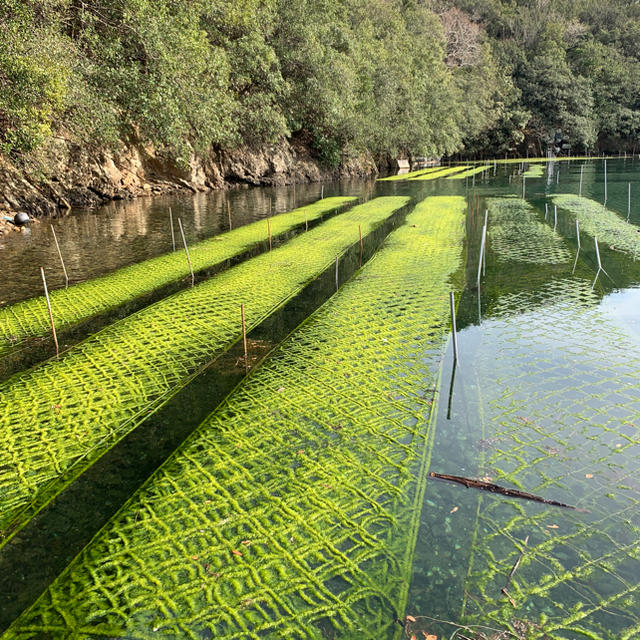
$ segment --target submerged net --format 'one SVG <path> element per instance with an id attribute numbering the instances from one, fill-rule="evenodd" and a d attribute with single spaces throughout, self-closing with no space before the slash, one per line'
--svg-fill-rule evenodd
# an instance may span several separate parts
<path id="1" fill-rule="evenodd" d="M 403 227 L 392 234 L 383 250 L 285 342 L 278 353 L 257 370 L 178 450 L 25 615 L 15 621 L 6 638 L 31 638 L 41 633 L 56 636 L 102 636 L 252 639 L 309 638 L 385 638 L 400 629 L 394 620 L 403 610 L 432 436 L 430 425 L 443 345 L 450 323 L 448 299 L 452 278 L 461 266 L 466 201 L 459 197 L 433 197 L 421 202 Z"/>
<path id="2" fill-rule="evenodd" d="M 571 275 L 573 261 L 565 251 L 565 277 L 550 277 L 534 291 L 510 291 L 497 299 L 475 342 L 473 383 L 466 393 L 479 397 L 479 405 L 470 421 L 478 426 L 476 446 L 482 445 L 482 465 L 477 475 L 493 482 L 588 510 L 581 512 L 533 502 L 485 494 L 478 496 L 477 518 L 464 594 L 463 617 L 470 623 L 506 627 L 515 632 L 527 625 L 531 639 L 574 640 L 585 637 L 601 640 L 630 640 L 640 635 L 640 539 L 640 483 L 636 480 L 640 439 L 636 425 L 640 407 L 638 342 L 600 308 L 590 279 Z M 562 258 L 561 246 L 543 231 L 536 235 L 520 234 L 538 246 L 538 259 L 531 260 L 529 250 L 505 248 L 503 255 L 514 261 L 519 257 L 532 273 L 548 273 L 546 265 Z M 507 578 L 520 557 L 520 563 L 504 594 Z M 503 246 L 492 243 L 491 248 L 501 252 Z M 489 271 L 487 281 L 500 275 Z"/>
<path id="3" fill-rule="evenodd" d="M 484 473 L 498 483 L 587 509 L 588 514 L 530 502 L 489 497 L 481 498 L 465 608 L 468 619 L 485 624 L 492 621 L 514 629 L 514 620 L 525 619 L 534 623 L 529 637 L 567 640 L 587 637 L 602 640 L 629 640 L 640 635 L 640 539 L 640 484 L 637 479 L 639 437 L 637 423 L 640 406 L 640 359 L 636 356 L 638 344 L 595 307 L 597 300 L 588 281 L 551 282 L 547 306 L 530 314 L 525 306 L 514 316 L 513 300 L 505 317 L 483 324 L 483 346 L 476 356 L 478 379 L 482 380 L 487 449 Z M 524 555 L 505 597 L 500 591 L 522 550 Z"/>
<path id="4" fill-rule="evenodd" d="M 560 208 L 564 209 L 579 220 L 580 229 L 590 235 L 596 237 L 601 241 L 610 245 L 616 249 L 624 251 L 636 258 L 640 253 L 640 234 L 637 226 L 626 221 L 616 213 L 608 209 L 603 205 L 593 200 L 572 194 L 559 194 L 551 197 L 552 202 Z"/>
<path id="5" fill-rule="evenodd" d="M 61 330 L 120 306 L 154 290 L 190 274 L 184 251 L 177 251 L 117 270 L 104 276 L 63 289 L 52 291 L 50 295 L 56 329 Z M 238 228 L 193 245 L 189 249 L 194 272 L 214 266 L 243 253 L 268 238 L 267 220 L 262 220 Z M 41 296 L 0 308 L 0 356 L 27 338 L 48 336 L 51 332 L 45 298 Z M 276 237 L 304 223 L 305 219 L 311 221 L 329 212 L 353 202 L 356 198 L 342 197 L 332 197 L 272 218 L 270 223 L 272 236 Z"/>
<path id="6" fill-rule="evenodd" d="M 13 377 L 0 386 L 0 430 L 3 446 L 0 450 L 0 530 L 5 536 L 18 525 L 106 449 L 132 429 L 190 378 L 192 374 L 241 336 L 240 303 L 245 305 L 248 328 L 253 327 L 335 261 L 335 257 L 358 240 L 360 224 L 365 235 L 409 202 L 405 197 L 383 197 L 370 201 L 331 219 L 279 248 L 241 264 L 193 288 L 180 292 L 109 327 L 69 351 L 59 360 L 53 360 Z"/>

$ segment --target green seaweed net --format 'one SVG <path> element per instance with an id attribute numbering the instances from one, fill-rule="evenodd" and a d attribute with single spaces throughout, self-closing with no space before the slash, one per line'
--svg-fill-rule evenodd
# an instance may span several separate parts
<path id="1" fill-rule="evenodd" d="M 32 608 L 14 623 L 5 638 L 63 637 L 158 637 L 247 639 L 316 638 L 386 638 L 400 631 L 394 617 L 402 614 L 432 438 L 431 420 L 443 348 L 450 324 L 448 297 L 452 278 L 462 265 L 465 207 L 462 197 L 431 197 L 420 203 L 403 227 L 391 234 L 384 249 L 283 344 L 176 452 L 65 571 Z"/>
<path id="2" fill-rule="evenodd" d="M 637 473 L 639 459 L 640 365 L 637 342 L 598 307 L 589 281 L 566 280 L 548 283 L 547 305 L 531 314 L 526 304 L 515 310 L 512 299 L 507 313 L 483 324 L 482 344 L 475 356 L 485 420 L 485 467 L 479 472 L 499 483 L 576 506 L 588 512 L 579 512 L 527 501 L 480 496 L 470 574 L 465 589 L 465 612 L 468 621 L 514 629 L 515 619 L 530 621 L 530 638 L 628 640 L 640 636 L 640 486 Z M 505 596 L 501 591 L 520 553 L 523 557 Z"/>
<path id="3" fill-rule="evenodd" d="M 457 166 L 445 168 L 435 172 L 424 175 L 416 176 L 409 179 L 415 181 L 420 181 L 431 180 L 451 175 L 456 173 L 471 168 L 467 165 L 462 166 Z"/>
<path id="4" fill-rule="evenodd" d="M 570 255 L 562 239 L 550 226 L 539 220 L 536 210 L 522 199 L 513 197 L 509 198 L 488 198 L 487 203 L 489 211 L 488 239 L 490 248 L 500 260 L 534 264 L 561 264 L 569 261 Z"/>
<path id="5" fill-rule="evenodd" d="M 238 339 L 241 333 L 240 304 L 245 304 L 247 327 L 255 326 L 331 264 L 338 255 L 358 240 L 360 224 L 365 235 L 409 202 L 406 197 L 381 197 L 358 206 L 327 221 L 283 246 L 219 274 L 214 278 L 159 302 L 107 328 L 69 351 L 59 360 L 53 360 L 13 377 L 0 386 L 0 431 L 4 445 L 0 450 L 0 528 L 5 538 L 94 459 L 143 420 L 205 364 Z"/>
<path id="6" fill-rule="evenodd" d="M 388 181 L 392 181 L 405 180 L 417 176 L 425 175 L 441 171 L 443 167 L 438 166 L 436 167 L 432 167 L 425 169 L 418 170 L 401 174 L 399 174 L 378 179 L 379 182 Z"/>
<path id="7" fill-rule="evenodd" d="M 481 165 L 481 166 L 469 169 L 459 174 L 448 176 L 447 179 L 452 180 L 464 179 L 486 171 L 491 169 L 492 165 Z"/>
<path id="8" fill-rule="evenodd" d="M 190 274 L 184 251 L 177 251 L 120 269 L 104 276 L 63 289 L 52 291 L 50 295 L 56 329 L 62 330 L 122 305 Z M 51 330 L 44 295 L 0 308 L 0 356 L 28 338 L 48 336 Z M 198 271 L 221 263 L 248 250 L 268 238 L 267 220 L 262 220 L 238 228 L 193 245 L 189 250 L 194 271 Z M 331 197 L 270 219 L 272 237 L 280 235 L 309 220 L 313 220 L 329 212 L 352 202 L 356 198 L 344 197 Z"/>
<path id="9" fill-rule="evenodd" d="M 581 230 L 618 250 L 624 251 L 636 258 L 640 253 L 640 234 L 637 226 L 626 221 L 617 214 L 596 201 L 573 194 L 558 194 L 551 197 L 552 202 L 560 208 L 564 209 L 578 219 Z"/>

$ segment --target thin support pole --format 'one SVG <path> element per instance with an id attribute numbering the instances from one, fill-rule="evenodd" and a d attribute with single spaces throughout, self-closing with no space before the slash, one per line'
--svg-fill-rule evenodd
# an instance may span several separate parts
<path id="1" fill-rule="evenodd" d="M 477 285 L 479 289 L 480 283 L 482 272 L 483 259 L 485 247 L 485 243 L 486 227 L 483 227 L 481 242 L 479 261 L 478 265 L 477 278 Z"/>
<path id="2" fill-rule="evenodd" d="M 59 348 L 55 326 L 53 316 L 45 275 L 43 267 L 40 267 L 41 274 L 49 317 L 52 334 L 56 352 L 56 358 L 60 357 L 59 356 Z"/>
<path id="3" fill-rule="evenodd" d="M 172 242 L 173 252 L 177 251 L 176 250 L 176 247 L 175 236 L 173 218 L 172 214 L 172 210 L 170 207 L 169 209 L 170 225 Z"/>
<path id="4" fill-rule="evenodd" d="M 582 248 L 581 247 L 580 230 L 579 225 L 579 221 L 576 217 L 576 231 L 577 237 L 578 249 Z"/>
<path id="5" fill-rule="evenodd" d="M 455 308 L 454 293 L 450 291 L 450 307 L 451 311 L 452 333 L 453 343 L 454 359 L 456 363 L 458 360 L 458 347 L 457 336 L 456 321 Z"/>
<path id="6" fill-rule="evenodd" d="M 580 170 L 580 174 L 579 193 L 579 197 L 582 197 L 583 176 L 583 174 L 584 164 L 582 164 Z"/>
<path id="7" fill-rule="evenodd" d="M 227 208 L 228 220 L 229 230 L 232 230 L 232 221 L 231 217 L 230 204 L 228 200 L 227 201 Z"/>
<path id="8" fill-rule="evenodd" d="M 321 199 L 324 199 L 324 185 L 321 185 Z"/>
<path id="9" fill-rule="evenodd" d="M 556 231 L 557 225 L 557 205 L 554 205 L 554 231 Z"/>
<path id="10" fill-rule="evenodd" d="M 339 289 L 339 256 L 336 256 L 335 271 L 336 291 Z"/>
<path id="11" fill-rule="evenodd" d="M 488 226 L 488 209 L 486 209 L 485 212 L 484 227 L 483 232 L 485 239 L 485 246 L 486 244 L 486 237 Z M 484 277 L 486 274 L 486 249 L 483 253 L 483 263 L 482 276 Z"/>
<path id="12" fill-rule="evenodd" d="M 361 226 L 359 223 L 358 227 L 359 231 L 360 252 L 360 267 L 362 267 L 363 251 L 363 242 Z"/>
<path id="13" fill-rule="evenodd" d="M 628 186 L 628 212 L 627 219 L 629 219 L 631 211 L 631 184 L 629 181 Z"/>
<path id="14" fill-rule="evenodd" d="M 549 203 L 545 202 L 545 220 L 547 220 L 548 216 L 548 204 Z"/>
<path id="15" fill-rule="evenodd" d="M 608 160 L 604 159 L 604 201 L 606 205 L 606 203 L 608 198 L 607 181 L 607 161 Z"/>
<path id="16" fill-rule="evenodd" d="M 68 288 L 69 280 L 67 272 L 61 251 L 53 225 L 51 225 L 51 229 L 59 257 L 62 267 L 65 279 L 65 288 Z"/>
<path id="17" fill-rule="evenodd" d="M 559 184 L 560 170 L 559 166 L 556 175 L 556 184 Z"/>
<path id="18" fill-rule="evenodd" d="M 268 231 L 269 247 L 270 252 L 272 249 L 272 237 L 271 233 L 270 216 L 267 220 Z"/>
<path id="19" fill-rule="evenodd" d="M 523 176 L 522 187 L 522 199 L 525 199 L 526 197 L 526 177 Z"/>
<path id="20" fill-rule="evenodd" d="M 598 265 L 599 270 L 602 270 L 602 266 L 597 237 L 594 237 L 594 240 Z"/>
<path id="21" fill-rule="evenodd" d="M 245 313 L 244 304 L 240 304 L 241 315 L 242 331 L 244 351 L 245 374 L 248 374 L 248 357 L 247 338 L 246 334 Z"/>
<path id="22" fill-rule="evenodd" d="M 183 241 L 185 252 L 187 259 L 191 275 L 191 286 L 193 287 L 195 283 L 195 278 L 188 248 L 180 217 L 178 221 L 180 231 Z"/>

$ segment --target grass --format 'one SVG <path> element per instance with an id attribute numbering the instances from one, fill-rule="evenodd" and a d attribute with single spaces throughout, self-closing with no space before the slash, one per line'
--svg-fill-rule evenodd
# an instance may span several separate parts
<path id="1" fill-rule="evenodd" d="M 197 370 L 232 344 L 241 336 L 240 305 L 244 303 L 248 328 L 255 326 L 335 261 L 336 256 L 358 241 L 360 224 L 365 235 L 409 202 L 405 197 L 381 197 L 358 206 L 293 239 L 285 245 L 219 274 L 213 278 L 161 301 L 105 329 L 61 357 L 19 374 L 0 385 L 0 430 L 4 444 L 0 452 L 0 526 L 5 542 L 12 533 L 95 459 L 137 425 L 189 380 Z"/>
<path id="2" fill-rule="evenodd" d="M 419 204 L 404 226 L 391 234 L 383 250 L 312 316 L 206 420 L 88 546 L 30 610 L 20 617 L 6 634 L 6 640 L 47 637 L 103 636 L 145 638 L 152 636 L 190 638 L 211 637 L 244 640 L 291 638 L 375 638 L 400 633 L 394 618 L 402 617 L 434 432 L 433 424 L 441 358 L 450 326 L 448 292 L 457 286 L 463 260 L 466 201 L 460 197 L 431 197 Z"/>
<path id="3" fill-rule="evenodd" d="M 183 251 L 180 250 L 122 268 L 104 276 L 62 289 L 52 291 L 50 295 L 56 327 L 60 331 L 116 308 L 156 289 L 189 275 L 189 268 Z M 0 308 L 0 356 L 29 338 L 50 336 L 49 318 L 44 295 Z M 195 272 L 221 263 L 248 250 L 268 237 L 266 220 L 260 220 L 195 244 L 188 249 Z M 353 203 L 356 198 L 334 197 L 320 200 L 310 205 L 271 218 L 271 231 L 274 238 L 309 220 L 313 220 L 337 208 Z"/>

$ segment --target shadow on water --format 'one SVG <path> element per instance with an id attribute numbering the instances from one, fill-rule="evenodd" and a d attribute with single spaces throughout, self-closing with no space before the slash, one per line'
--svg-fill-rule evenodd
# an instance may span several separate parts
<path id="1" fill-rule="evenodd" d="M 127 435 L 34 517 L 0 552 L 0 632 L 34 601 L 127 500 L 215 408 L 245 377 L 242 340 L 240 339 L 226 352 L 204 367 L 196 377 L 134 431 Z M 253 368 L 305 319 L 336 292 L 336 268 L 334 263 L 298 295 L 248 333 L 249 361 Z M 342 285 L 375 253 L 391 231 L 402 222 L 413 205 L 409 204 L 401 209 L 374 231 L 364 238 L 362 257 L 359 242 L 351 246 L 338 261 L 338 284 Z"/>

